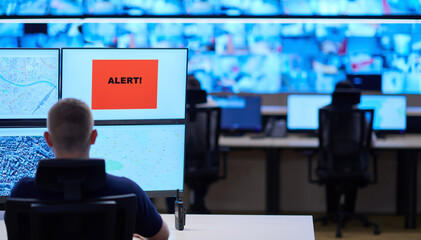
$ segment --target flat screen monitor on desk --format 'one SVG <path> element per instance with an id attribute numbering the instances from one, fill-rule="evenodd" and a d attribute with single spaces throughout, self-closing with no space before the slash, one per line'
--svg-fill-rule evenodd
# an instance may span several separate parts
<path id="1" fill-rule="evenodd" d="M 406 128 L 406 96 L 386 95 L 361 95 L 361 103 L 357 106 L 362 109 L 374 109 L 374 118 L 373 129 L 377 131 L 404 131 Z M 287 105 L 287 126 L 289 130 L 316 130 L 318 127 L 318 109 L 331 103 L 331 95 L 289 95 Z"/>
<path id="2" fill-rule="evenodd" d="M 173 125 L 129 125 L 95 126 L 98 132 L 98 137 L 96 142 L 91 148 L 89 157 L 106 159 L 106 172 L 114 175 L 127 177 L 135 182 L 151 196 L 173 196 L 177 188 L 183 191 L 184 147 L 184 137 L 185 127 L 182 123 Z M 52 150 L 46 143 L 43 136 L 45 128 L 0 128 L 0 135 L 0 172 L 2 176 L 0 180 L 0 197 L 9 196 L 12 188 L 18 180 L 24 177 L 34 177 L 39 160 L 47 158 L 55 158 Z"/>
<path id="3" fill-rule="evenodd" d="M 298 95 L 292 94 L 288 95 L 287 102 L 287 128 L 290 130 L 316 130 L 318 127 L 318 110 L 323 107 L 331 103 L 331 95 Z"/>
<path id="4" fill-rule="evenodd" d="M 221 130 L 226 131 L 252 131 L 256 132 L 261 130 L 262 126 L 261 119 L 261 100 L 260 96 L 238 96 L 216 97 L 214 95 L 213 99 L 221 109 Z"/>
<path id="5" fill-rule="evenodd" d="M 187 59 L 187 49 L 118 49 L 96 48 L 62 48 L 62 98 L 70 97 L 80 99 L 87 103 L 92 109 L 94 120 L 130 120 L 153 119 L 185 119 L 186 89 Z"/>
<path id="6" fill-rule="evenodd" d="M 0 118 L 2 121 L 8 119 L 45 119 L 51 106 L 58 101 L 59 83 L 59 49 L 26 49 L 0 49 Z"/>

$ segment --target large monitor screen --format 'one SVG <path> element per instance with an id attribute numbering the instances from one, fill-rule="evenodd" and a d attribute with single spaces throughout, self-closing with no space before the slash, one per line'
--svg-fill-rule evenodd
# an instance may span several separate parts
<path id="1" fill-rule="evenodd" d="M 95 126 L 98 132 L 98 137 L 95 144 L 91 146 L 90 157 L 95 158 L 103 158 L 106 162 L 106 172 L 114 175 L 126 177 L 136 182 L 144 190 L 149 192 L 160 191 L 173 191 L 177 189 L 183 190 L 184 151 L 185 131 L 185 125 L 115 125 L 113 126 Z M 52 150 L 47 144 L 43 136 L 45 128 L 1 128 L 0 133 L 0 175 L 0 196 L 8 196 L 16 182 L 25 177 L 35 177 L 38 161 L 42 159 L 55 158 Z"/>
<path id="2" fill-rule="evenodd" d="M 374 109 L 374 117 L 373 128 L 374 130 L 395 131 L 395 130 L 402 131 L 406 129 L 406 96 L 380 95 L 361 95 L 361 103 L 357 106 L 362 109 Z M 287 105 L 287 127 L 291 130 L 316 130 L 318 127 L 318 109 L 331 103 L 331 95 L 289 95 Z"/>
<path id="3" fill-rule="evenodd" d="M 52 105 L 58 101 L 59 65 L 59 49 L 0 49 L 0 119 L 43 119 L 47 118 L 48 111 Z"/>
<path id="4" fill-rule="evenodd" d="M 11 191 L 17 181 L 24 177 L 34 177 L 36 172 L 37 167 L 39 160 L 49 158 L 54 158 L 54 154 L 51 148 L 47 144 L 43 136 L 43 135 L 46 130 L 45 128 L 1 128 L 0 133 L 0 196 L 9 196 Z"/>
<path id="5" fill-rule="evenodd" d="M 92 145 L 90 153 L 93 158 L 102 158 L 106 160 L 106 171 L 111 174 L 126 177 L 134 181 L 146 191 L 183 190 L 184 174 L 184 157 L 185 125 L 116 125 L 112 126 L 95 126 L 98 132 L 96 143 Z"/>
<path id="6" fill-rule="evenodd" d="M 80 49 L 62 48 L 62 98 L 70 97 L 80 99 L 87 103 L 92 109 L 94 120 L 129 120 L 152 119 L 185 119 L 185 103 L 187 60 L 187 49 L 121 49 L 87 48 Z"/>
<path id="7" fill-rule="evenodd" d="M 214 96 L 213 99 L 221 109 L 221 129 L 231 131 L 260 131 L 262 127 L 261 120 L 261 101 L 260 96 L 236 96 L 218 97 Z"/>

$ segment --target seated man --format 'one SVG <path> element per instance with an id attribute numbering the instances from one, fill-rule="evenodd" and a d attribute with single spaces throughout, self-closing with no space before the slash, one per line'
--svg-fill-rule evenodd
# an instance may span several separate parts
<path id="1" fill-rule="evenodd" d="M 93 119 L 92 114 L 88 106 L 83 102 L 79 100 L 69 98 L 58 101 L 49 111 L 47 120 L 48 130 L 44 135 L 48 145 L 53 148 L 56 158 L 61 159 L 74 159 L 76 158 L 85 159 L 89 158 L 90 145 L 94 144 L 97 136 L 97 131 L 93 129 Z M 106 176 L 106 187 L 97 192 L 93 193 L 91 197 L 95 197 L 117 195 L 132 193 L 136 194 L 138 202 L 137 204 L 136 223 L 134 236 L 138 238 L 145 237 L 158 240 L 169 238 L 169 229 L 144 191 L 134 182 L 124 177 L 119 177 L 108 174 Z M 24 178 L 16 184 L 11 193 L 11 197 L 24 198 L 54 199 L 59 197 L 54 193 L 42 191 L 35 189 L 34 178 Z"/>

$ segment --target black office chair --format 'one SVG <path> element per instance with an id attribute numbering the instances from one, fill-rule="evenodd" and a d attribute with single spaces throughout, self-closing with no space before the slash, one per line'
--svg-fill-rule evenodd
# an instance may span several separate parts
<path id="1" fill-rule="evenodd" d="M 318 177 L 315 181 L 312 176 L 312 156 L 309 157 L 309 181 L 313 183 L 324 184 L 330 187 L 330 191 L 334 191 L 339 195 L 338 202 L 342 194 L 352 202 L 345 205 L 339 202 L 337 211 L 333 212 L 328 212 L 327 216 L 314 220 L 321 221 L 326 225 L 328 220 L 333 220 L 337 221 L 337 228 L 336 237 L 342 237 L 341 229 L 347 220 L 355 219 L 361 221 L 365 227 L 374 226 L 374 234 L 380 234 L 380 230 L 377 224 L 371 222 L 364 216 L 358 215 L 354 213 L 356 193 L 357 189 L 377 182 L 377 157 L 370 151 L 371 143 L 373 119 L 374 110 L 364 110 L 352 108 L 327 108 L 319 110 L 319 128 L 318 132 L 319 144 L 318 152 L 319 156 L 316 172 Z M 372 160 L 373 165 L 371 174 L 369 169 L 370 157 Z"/>
<path id="2" fill-rule="evenodd" d="M 187 109 L 185 165 L 185 181 L 190 190 L 193 191 L 194 200 L 190 205 L 190 211 L 194 213 L 209 213 L 205 203 L 205 199 L 209 186 L 221 178 L 225 178 L 226 172 L 226 159 L 223 163 L 220 158 L 219 142 L 220 120 L 221 109 L 218 107 L 211 107 L 201 108 L 189 107 Z"/>
<path id="3" fill-rule="evenodd" d="M 91 198 L 89 194 L 104 187 L 106 183 L 105 166 L 104 160 L 94 160 L 90 159 L 78 160 L 55 160 L 40 160 L 38 167 L 35 182 L 37 190 L 46 193 L 50 197 L 43 199 L 9 198 L 6 202 L 6 215 L 5 220 L 9 240 L 37 239 L 41 240 L 74 239 L 105 239 L 109 240 L 126 239 L 132 239 L 134 230 L 137 196 L 132 194 Z"/>

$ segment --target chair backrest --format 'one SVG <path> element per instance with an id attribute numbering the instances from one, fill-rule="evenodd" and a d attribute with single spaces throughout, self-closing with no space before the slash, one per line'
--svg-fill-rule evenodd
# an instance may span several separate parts
<path id="1" fill-rule="evenodd" d="M 84 193 L 104 188 L 106 184 L 105 161 L 102 159 L 43 159 L 38 164 L 35 180 L 35 185 L 37 189 L 64 194 L 63 195 L 65 201 L 78 201 L 82 199 Z"/>
<path id="2" fill-rule="evenodd" d="M 367 171 L 368 167 L 368 154 L 371 144 L 373 117 L 374 110 L 370 109 L 365 110 L 352 108 L 323 108 L 319 110 L 319 129 L 318 133 L 319 139 L 319 168 L 326 178 L 346 178 L 364 175 Z"/>
<path id="3" fill-rule="evenodd" d="M 39 199 L 9 198 L 6 202 L 6 221 L 9 240 L 32 239 L 105 239 L 109 240 L 122 239 L 132 239 L 134 228 L 137 198 L 135 194 L 131 194 L 115 196 L 108 196 L 88 199 L 84 196 L 93 191 L 99 190 L 106 186 L 105 162 L 101 159 L 52 159 L 40 161 L 38 167 L 35 180 L 35 186 L 39 192 L 52 193 L 58 197 L 51 199 Z"/>
<path id="4" fill-rule="evenodd" d="M 137 198 L 135 194 L 126 194 L 128 195 L 111 196 L 96 198 L 79 202 L 45 201 L 38 199 L 12 198 L 6 199 L 6 215 L 5 219 L 8 237 L 9 240 L 40 240 L 95 239 L 117 240 L 122 239 L 127 240 L 132 239 L 134 230 L 136 206 Z"/>
<path id="5" fill-rule="evenodd" d="M 217 171 L 219 164 L 219 143 L 220 119 L 221 109 L 218 107 L 208 107 L 204 108 L 188 108 L 187 111 L 186 134 L 186 155 L 185 159 L 186 169 L 186 176 L 189 172 L 212 171 Z"/>

